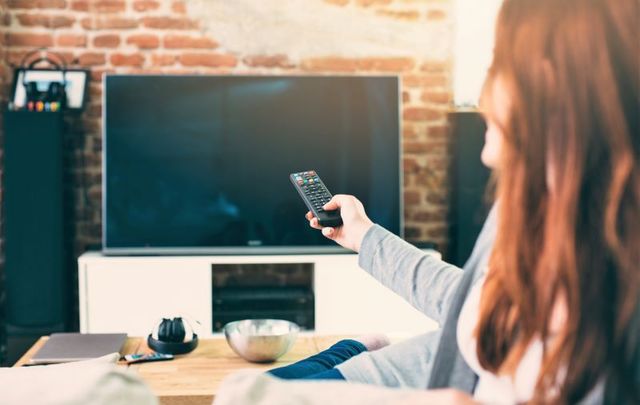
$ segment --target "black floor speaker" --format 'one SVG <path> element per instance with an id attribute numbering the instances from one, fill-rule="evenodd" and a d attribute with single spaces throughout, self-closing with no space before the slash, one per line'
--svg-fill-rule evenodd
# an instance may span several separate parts
<path id="1" fill-rule="evenodd" d="M 5 309 L 6 330 L 9 344 L 8 362 L 13 361 L 27 347 L 41 335 L 66 330 L 70 305 L 70 273 L 65 241 L 63 195 L 63 134 L 64 126 L 62 114 L 58 112 L 6 111 L 4 118 L 3 223 L 4 227 L 5 281 L 6 302 Z"/>
<path id="2" fill-rule="evenodd" d="M 452 133 L 452 157 L 450 170 L 451 186 L 451 196 L 449 206 L 449 247 L 446 259 L 451 263 L 462 267 L 470 255 L 473 247 L 488 213 L 490 207 L 487 192 L 487 187 L 490 176 L 490 171 L 481 161 L 481 152 L 484 145 L 484 136 L 486 129 L 485 121 L 481 114 L 475 111 L 451 112 L 448 117 Z"/>

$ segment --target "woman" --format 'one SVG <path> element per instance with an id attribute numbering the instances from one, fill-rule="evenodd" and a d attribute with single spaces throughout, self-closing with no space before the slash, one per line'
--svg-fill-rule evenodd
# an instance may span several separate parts
<path id="1" fill-rule="evenodd" d="M 308 213 L 309 224 L 344 247 L 360 252 L 360 265 L 390 286 L 397 278 L 413 284 L 400 289 L 411 302 L 426 294 L 443 313 L 443 329 L 428 388 L 453 388 L 457 391 L 424 391 L 424 399 L 476 400 L 488 403 L 578 403 L 640 403 L 640 48 L 640 3 L 636 0 L 505 0 L 498 19 L 494 57 L 482 98 L 488 124 L 483 160 L 495 167 L 498 206 L 496 238 L 487 264 L 463 275 L 451 268 L 434 271 L 414 249 L 369 220 L 361 203 L 353 196 L 337 196 L 323 208 L 340 209 L 344 225 L 339 228 L 321 228 Z M 416 284 L 415 274 L 431 274 Z M 444 282 L 448 287 L 434 290 L 429 287 Z"/>

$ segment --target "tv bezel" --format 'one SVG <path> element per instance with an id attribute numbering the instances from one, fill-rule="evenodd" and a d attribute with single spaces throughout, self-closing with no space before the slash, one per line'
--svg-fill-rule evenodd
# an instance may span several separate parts
<path id="1" fill-rule="evenodd" d="M 101 242 L 103 254 L 109 256 L 181 256 L 204 255 L 237 256 L 296 255 L 353 254 L 351 250 L 344 248 L 337 244 L 330 246 L 313 245 L 307 246 L 221 246 L 199 247 L 107 247 L 107 213 L 106 204 L 107 198 L 106 175 L 107 165 L 105 156 L 107 135 L 106 125 L 107 105 L 107 80 L 111 77 L 163 77 L 167 76 L 178 77 L 236 77 L 259 78 L 270 77 L 293 78 L 342 78 L 346 77 L 391 78 L 396 80 L 398 91 L 398 155 L 399 191 L 398 195 L 399 209 L 399 236 L 404 239 L 404 182 L 402 136 L 403 124 L 401 112 L 402 108 L 402 84 L 399 75 L 306 75 L 302 74 L 280 75 L 240 74 L 236 75 L 212 74 L 121 74 L 105 73 L 102 78 L 102 142 L 101 185 L 102 195 L 101 199 L 102 209 L 101 217 L 102 221 L 102 235 Z M 305 214 L 301 210 L 301 215 Z"/>

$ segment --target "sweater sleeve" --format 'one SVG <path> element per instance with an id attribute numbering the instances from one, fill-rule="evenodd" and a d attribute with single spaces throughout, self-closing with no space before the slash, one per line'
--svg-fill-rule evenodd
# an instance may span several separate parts
<path id="1" fill-rule="evenodd" d="M 429 255 L 378 225 L 374 225 L 367 231 L 362 242 L 359 254 L 359 265 L 381 283 L 401 296 L 417 309 L 434 320 L 441 324 L 463 273 L 461 269 Z"/>

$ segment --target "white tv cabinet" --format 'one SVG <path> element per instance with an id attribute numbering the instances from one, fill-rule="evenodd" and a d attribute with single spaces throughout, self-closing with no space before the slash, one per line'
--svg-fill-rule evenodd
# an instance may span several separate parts
<path id="1" fill-rule="evenodd" d="M 241 256 L 105 256 L 99 253 L 88 252 L 78 258 L 80 330 L 84 333 L 126 332 L 131 336 L 146 336 L 159 317 L 187 315 L 201 323 L 200 335 L 212 335 L 212 264 L 261 263 L 314 263 L 315 323 L 315 332 L 319 334 L 344 334 L 385 333 L 402 336 L 419 334 L 436 328 L 437 324 L 416 310 L 397 295 L 380 284 L 363 270 L 357 266 L 357 254 Z"/>

